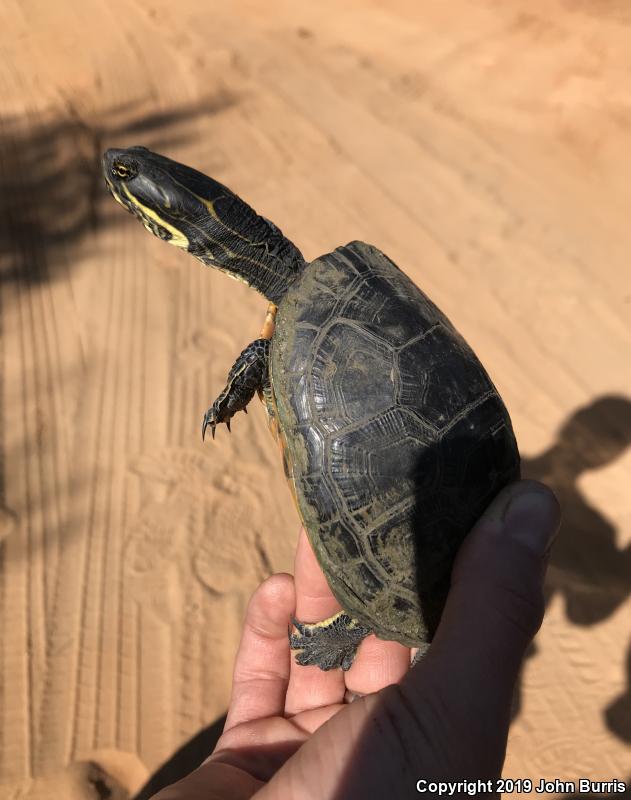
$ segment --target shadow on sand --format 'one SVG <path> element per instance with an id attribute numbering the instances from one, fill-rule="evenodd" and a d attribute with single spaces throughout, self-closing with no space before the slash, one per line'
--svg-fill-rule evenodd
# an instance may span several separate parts
<path id="1" fill-rule="evenodd" d="M 560 429 L 555 443 L 540 456 L 522 461 L 523 477 L 537 479 L 551 486 L 559 498 L 563 514 L 562 526 L 552 551 L 546 584 L 546 605 L 558 594 L 562 595 L 568 620 L 577 626 L 590 626 L 606 620 L 625 602 L 631 592 L 631 544 L 621 548 L 616 541 L 616 528 L 607 517 L 606 510 L 595 509 L 580 489 L 579 480 L 585 473 L 607 467 L 620 457 L 631 444 L 631 400 L 623 396 L 612 395 L 599 398 L 574 413 Z M 612 732 L 625 741 L 631 741 L 631 705 L 628 700 L 615 703 L 605 712 L 606 723 Z M 520 695 L 518 691 L 513 712 L 516 717 L 520 707 Z M 631 687 L 631 650 L 627 668 Z M 530 655 L 536 653 L 536 645 L 531 648 Z"/>
<path id="2" fill-rule="evenodd" d="M 16 347 L 3 324 L 3 303 L 11 302 L 10 295 L 3 294 L 3 289 L 10 286 L 23 291 L 55 279 L 72 268 L 77 247 L 92 233 L 109 225 L 128 224 L 127 216 L 113 202 L 105 188 L 101 170 L 101 154 L 107 146 L 141 143 L 158 150 L 166 150 L 193 139 L 194 126 L 200 117 L 215 115 L 236 104 L 239 97 L 222 91 L 193 105 L 183 105 L 170 111 L 140 114 L 136 103 L 102 112 L 103 124 L 86 121 L 69 101 L 54 117 L 0 117 L 0 542 L 11 533 L 15 521 L 13 511 L 7 506 L 4 477 L 9 466 L 16 469 L 32 457 L 38 458 L 37 441 L 24 442 L 14 453 L 8 453 L 3 426 L 7 417 L 1 403 L 5 397 L 3 367 L 8 347 Z M 31 514 L 42 510 L 31 506 Z"/>
<path id="3" fill-rule="evenodd" d="M 631 591 L 631 544 L 621 549 L 616 542 L 616 529 L 606 516 L 606 509 L 602 511 L 593 507 L 580 489 L 579 480 L 587 472 L 607 467 L 622 455 L 631 444 L 631 400 L 620 396 L 605 396 L 578 410 L 562 427 L 553 446 L 536 458 L 522 460 L 523 477 L 535 478 L 549 484 L 558 496 L 563 512 L 562 528 L 552 550 L 547 586 L 548 602 L 557 592 L 563 596 L 569 621 L 580 626 L 588 626 L 606 620 L 625 601 Z"/>
<path id="4" fill-rule="evenodd" d="M 217 114 L 238 102 L 236 97 L 223 92 L 192 105 L 185 105 L 170 111 L 133 116 L 137 104 L 110 110 L 102 115 L 107 121 L 99 125 L 82 117 L 71 103 L 66 103 L 65 114 L 45 120 L 28 117 L 12 117 L 0 119 L 0 281 L 28 285 L 54 279 L 57 270 L 67 267 L 71 259 L 68 248 L 98 226 L 126 220 L 123 214 L 99 214 L 101 202 L 112 204 L 104 188 L 100 161 L 103 150 L 110 145 L 126 146 L 140 143 L 157 150 L 166 150 L 191 139 L 190 124 L 201 116 Z"/>
<path id="5" fill-rule="evenodd" d="M 147 800 L 163 788 L 181 779 L 198 767 L 213 751 L 222 732 L 226 721 L 225 714 L 209 726 L 203 729 L 175 752 L 151 777 L 142 789 L 134 796 L 133 800 Z"/>

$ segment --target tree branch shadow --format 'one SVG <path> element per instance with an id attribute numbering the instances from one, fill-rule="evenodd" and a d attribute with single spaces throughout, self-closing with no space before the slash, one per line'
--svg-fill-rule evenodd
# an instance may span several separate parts
<path id="1" fill-rule="evenodd" d="M 85 235 L 103 225 L 116 223 L 125 218 L 118 214 L 101 214 L 101 202 L 111 202 L 103 188 L 101 169 L 101 153 L 110 144 L 137 144 L 136 140 L 156 150 L 169 149 L 194 138 L 191 126 L 202 116 L 218 114 L 239 102 L 237 96 L 223 91 L 194 104 L 186 104 L 174 109 L 138 115 L 136 103 L 109 109 L 100 116 L 104 121 L 98 122 L 84 118 L 70 101 L 66 101 L 65 112 L 44 119 L 28 116 L 0 118 L 0 283 L 14 282 L 26 286 L 54 279 L 58 271 L 72 263 L 71 245 L 78 244 Z"/>

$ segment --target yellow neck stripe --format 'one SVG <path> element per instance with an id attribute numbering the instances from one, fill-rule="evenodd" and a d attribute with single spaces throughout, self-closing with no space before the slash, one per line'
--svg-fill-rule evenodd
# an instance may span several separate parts
<path id="1" fill-rule="evenodd" d="M 189 242 L 186 236 L 178 229 L 168 223 L 155 212 L 138 201 L 138 199 L 131 194 L 125 184 L 121 184 L 121 189 L 133 205 L 140 210 L 143 215 L 168 231 L 172 235 L 169 243 L 184 249 L 188 249 Z M 148 230 L 153 233 L 149 227 Z"/>

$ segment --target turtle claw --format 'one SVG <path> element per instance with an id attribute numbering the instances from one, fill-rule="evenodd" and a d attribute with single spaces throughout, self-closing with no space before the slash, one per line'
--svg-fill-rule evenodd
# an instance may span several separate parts
<path id="1" fill-rule="evenodd" d="M 206 432 L 209 427 L 211 428 L 212 438 L 215 439 L 216 432 L 216 428 L 219 423 L 225 423 L 229 433 L 231 430 L 231 426 L 230 422 L 232 414 L 224 409 L 217 409 L 217 402 L 205 413 L 202 424 L 202 439 L 204 442 Z"/>
<path id="2" fill-rule="evenodd" d="M 215 431 L 216 425 L 214 424 L 208 423 L 205 419 L 202 425 L 202 441 L 205 441 L 205 434 L 207 429 L 211 424 L 212 437 L 214 440 L 215 436 Z"/>
<path id="3" fill-rule="evenodd" d="M 208 427 L 210 426 L 213 440 L 215 439 L 216 427 L 217 423 L 216 414 L 212 406 L 205 414 L 203 419 L 202 426 L 202 441 L 205 441 L 205 435 Z"/>
<path id="4" fill-rule="evenodd" d="M 306 627 L 304 623 L 302 623 L 292 616 L 291 618 L 291 623 L 294 628 L 296 628 L 301 635 L 305 635 Z"/>

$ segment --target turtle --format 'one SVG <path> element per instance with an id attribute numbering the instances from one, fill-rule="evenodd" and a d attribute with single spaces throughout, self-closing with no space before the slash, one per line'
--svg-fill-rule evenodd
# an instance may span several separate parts
<path id="1" fill-rule="evenodd" d="M 194 169 L 141 146 L 107 150 L 103 156 L 103 172 L 109 192 L 153 234 L 258 291 L 269 303 L 260 336 L 244 348 L 228 373 L 227 384 L 203 416 L 202 437 L 222 423 L 230 430 L 231 419 L 258 394 L 266 409 L 269 427 L 280 444 L 284 469 L 308 538 L 341 610 L 329 619 L 312 621 L 288 620 L 290 646 L 299 665 L 348 670 L 362 641 L 369 633 L 417 649 L 417 661 L 428 651 L 446 600 L 454 557 L 468 532 L 500 489 L 520 477 L 520 457 L 509 414 L 491 378 L 467 342 L 429 297 L 384 252 L 362 241 L 353 241 L 309 262 L 275 224 L 259 214 L 226 186 Z"/>

